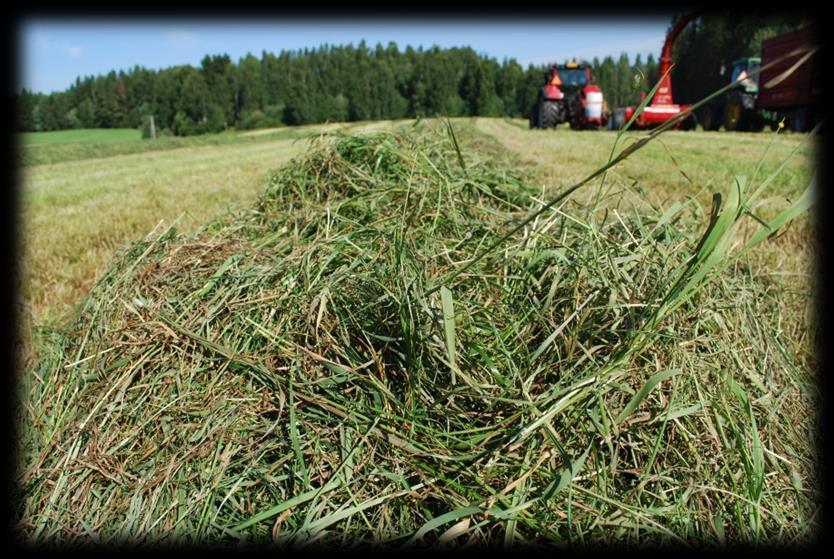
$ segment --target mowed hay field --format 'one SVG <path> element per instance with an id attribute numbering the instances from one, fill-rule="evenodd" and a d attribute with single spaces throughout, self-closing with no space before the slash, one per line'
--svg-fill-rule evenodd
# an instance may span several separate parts
<path id="1" fill-rule="evenodd" d="M 189 231 L 234 204 L 249 203 L 261 189 L 268 173 L 305 149 L 304 138 L 338 128 L 363 129 L 378 123 L 353 123 L 310 126 L 279 130 L 253 139 L 240 140 L 245 133 L 189 138 L 164 138 L 157 141 L 116 141 L 124 131 L 97 130 L 80 138 L 77 131 L 42 133 L 48 136 L 60 134 L 63 141 L 35 141 L 36 147 L 23 144 L 20 154 L 23 160 L 32 159 L 30 150 L 37 149 L 37 158 L 56 163 L 24 165 L 20 168 L 21 232 L 23 273 L 21 311 L 24 323 L 38 325 L 59 319 L 88 291 L 98 274 L 104 269 L 118 247 L 126 241 L 141 238 L 160 223 L 169 225 L 176 220 L 181 231 Z"/>
<path id="2" fill-rule="evenodd" d="M 191 543 L 365 546 L 658 543 L 705 545 L 755 542 L 797 544 L 816 534 L 820 508 L 814 438 L 818 402 L 813 329 L 813 215 L 800 215 L 769 237 L 756 232 L 801 196 L 813 173 L 814 147 L 803 135 L 668 133 L 505 240 L 500 236 L 567 186 L 608 162 L 616 133 L 528 130 L 522 120 L 452 119 L 453 137 L 441 121 L 334 126 L 346 133 L 298 141 L 251 135 L 248 140 L 24 167 L 25 287 L 32 328 L 50 325 L 24 375 L 22 390 L 18 527 L 23 539 L 65 543 Z M 734 176 L 748 176 L 744 196 L 769 181 L 747 214 L 733 203 Z M 722 214 L 706 237 L 713 191 L 723 194 Z M 762 242 L 737 259 L 727 259 L 750 240 Z M 472 260 L 493 242 L 500 247 Z"/>
<path id="3" fill-rule="evenodd" d="M 104 143 L 131 142 L 141 141 L 141 131 L 137 129 L 125 128 L 123 129 L 90 129 L 68 130 L 21 134 L 20 142 L 25 146 L 30 146 L 46 144 Z"/>
<path id="4" fill-rule="evenodd" d="M 666 208 L 693 198 L 699 203 L 690 205 L 692 214 L 708 221 L 713 192 L 721 192 L 739 176 L 760 182 L 775 174 L 755 208 L 756 217 L 770 219 L 801 195 L 812 179 L 816 162 L 821 156 L 817 142 L 805 142 L 806 135 L 761 133 L 692 132 L 670 131 L 609 173 L 611 187 L 600 201 L 596 189 L 588 188 L 579 191 L 570 198 L 588 203 L 592 200 L 611 207 L 620 206 L 624 212 L 634 211 L 623 205 L 626 199 L 642 208 Z M 538 165 L 537 175 L 545 186 L 556 189 L 580 180 L 596 167 L 609 159 L 616 132 L 576 132 L 566 129 L 529 131 L 524 120 L 476 119 L 476 127 L 529 164 Z M 810 267 L 815 263 L 814 238 L 809 220 L 801 219 L 755 252 L 749 254 L 749 265 L 759 277 L 772 279 L 784 287 L 785 302 L 797 304 L 804 300 L 808 283 L 815 275 Z M 746 235 L 755 229 L 754 219 L 743 225 Z M 638 196 L 622 197 L 623 190 L 631 190 Z M 627 145 L 635 136 L 622 142 Z"/>

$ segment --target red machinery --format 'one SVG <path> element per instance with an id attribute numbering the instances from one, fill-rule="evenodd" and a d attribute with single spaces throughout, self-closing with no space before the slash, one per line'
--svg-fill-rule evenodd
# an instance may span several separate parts
<path id="1" fill-rule="evenodd" d="M 754 109 L 771 122 L 771 127 L 775 128 L 779 119 L 786 118 L 790 127 L 795 131 L 802 132 L 810 130 L 822 117 L 821 107 L 822 93 L 822 60 L 820 56 L 812 53 L 811 48 L 821 43 L 816 28 L 808 27 L 763 41 L 761 49 L 761 65 L 765 67 L 757 78 L 761 84 Z M 804 50 L 806 54 L 794 54 Z"/>
<path id="2" fill-rule="evenodd" d="M 713 99 L 699 110 L 698 119 L 704 130 L 718 130 L 722 124 L 727 131 L 761 131 L 768 123 L 774 131 L 784 118 L 788 127 L 798 132 L 809 131 L 822 117 L 822 59 L 812 50 L 820 44 L 817 30 L 811 26 L 766 39 L 762 42 L 760 56 L 739 58 L 733 62 L 730 81 L 737 84 L 734 88 Z"/>
<path id="3" fill-rule="evenodd" d="M 676 105 L 673 100 L 671 74 L 667 73 L 673 64 L 672 50 L 679 33 L 699 14 L 693 13 L 680 19 L 674 26 L 667 36 L 662 50 L 659 67 L 659 75 L 663 78 L 651 101 L 637 117 L 632 126 L 639 129 L 653 128 L 666 122 L 689 108 L 691 105 Z M 632 106 L 615 109 L 611 121 L 611 128 L 616 129 L 622 128 L 632 117 L 637 107 Z M 685 119 L 676 125 L 676 128 L 687 129 L 694 129 L 697 121 L 693 114 L 690 118 Z M 645 92 L 640 100 L 645 99 Z"/>
<path id="4" fill-rule="evenodd" d="M 530 128 L 555 128 L 561 123 L 568 122 L 572 129 L 598 128 L 605 125 L 606 119 L 603 109 L 603 95 L 601 90 L 593 81 L 590 64 L 585 63 L 570 62 L 564 65 L 554 65 L 549 72 L 545 74 L 545 84 L 540 88 L 537 100 L 531 109 Z"/>

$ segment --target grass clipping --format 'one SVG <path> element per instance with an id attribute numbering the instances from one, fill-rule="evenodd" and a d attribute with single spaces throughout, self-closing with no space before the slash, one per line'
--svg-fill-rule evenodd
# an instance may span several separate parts
<path id="1" fill-rule="evenodd" d="M 99 281 L 72 325 L 34 372 L 28 398 L 39 418 L 24 436 L 20 530 L 29 540 L 70 542 L 272 542 L 295 545 L 445 545 L 484 542 L 495 545 L 569 539 L 579 524 L 597 522 L 583 502 L 606 507 L 606 498 L 578 492 L 583 471 L 606 469 L 605 446 L 656 387 L 679 373 L 664 352 L 678 341 L 669 330 L 658 336 L 663 318 L 694 294 L 711 254 L 690 256 L 699 238 L 670 225 L 673 214 L 598 221 L 554 207 L 447 284 L 442 281 L 543 203 L 542 193 L 498 155 L 465 154 L 446 133 L 421 126 L 392 134 L 322 137 L 306 156 L 274 174 L 254 207 L 210 224 L 193 237 L 178 236 L 172 227 L 128 248 Z M 661 542 L 679 539 L 664 523 L 646 517 L 640 527 Z M 725 237 L 700 242 L 699 252 L 727 245 Z M 656 351 L 649 365 L 637 357 L 652 342 Z M 635 369 L 633 388 L 614 382 Z"/>

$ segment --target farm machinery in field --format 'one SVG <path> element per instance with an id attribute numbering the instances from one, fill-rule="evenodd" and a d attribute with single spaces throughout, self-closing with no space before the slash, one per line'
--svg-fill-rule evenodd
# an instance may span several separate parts
<path id="1" fill-rule="evenodd" d="M 755 113 L 755 105 L 759 90 L 759 75 L 754 73 L 760 68 L 761 59 L 757 57 L 739 59 L 733 62 L 731 82 L 739 82 L 738 86 L 703 106 L 698 112 L 698 121 L 706 131 L 718 130 L 723 123 L 726 130 L 731 131 L 743 130 L 752 131 L 761 131 L 764 127 L 764 119 L 759 115 Z"/>
<path id="2" fill-rule="evenodd" d="M 718 130 L 722 123 L 727 131 L 761 131 L 767 123 L 774 130 L 782 119 L 786 120 L 789 128 L 797 132 L 808 131 L 822 117 L 819 104 L 822 88 L 822 61 L 812 48 L 820 43 L 813 28 L 804 28 L 762 41 L 761 56 L 738 59 L 732 64 L 731 83 L 739 82 L 736 86 L 700 109 L 699 120 L 704 130 Z M 757 75 L 760 67 L 765 68 Z"/>
<path id="3" fill-rule="evenodd" d="M 692 13 L 678 20 L 666 37 L 661 54 L 659 69 L 659 74 L 661 81 L 653 97 L 649 103 L 637 117 L 631 126 L 637 129 L 655 128 L 689 109 L 690 105 L 681 105 L 674 103 L 672 91 L 672 80 L 669 71 L 673 63 L 672 52 L 675 41 L 683 29 L 698 16 L 698 13 Z M 621 108 L 616 108 L 613 112 L 609 121 L 609 128 L 616 130 L 622 128 L 632 117 L 637 109 L 633 105 Z M 682 120 L 674 127 L 685 130 L 693 130 L 698 122 L 693 114 Z M 645 92 L 641 100 L 645 100 Z"/>
<path id="4" fill-rule="evenodd" d="M 590 65 L 586 63 L 569 62 L 563 65 L 554 65 L 545 75 L 545 83 L 539 90 L 538 97 L 532 108 L 529 123 L 530 128 L 556 128 L 559 124 L 568 122 L 572 129 L 596 129 L 606 124 L 606 116 L 603 109 L 603 94 L 600 88 L 594 83 Z"/>

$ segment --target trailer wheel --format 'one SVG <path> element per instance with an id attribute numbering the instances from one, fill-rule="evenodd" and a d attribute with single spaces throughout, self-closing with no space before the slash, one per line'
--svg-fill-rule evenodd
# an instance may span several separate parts
<path id="1" fill-rule="evenodd" d="M 791 129 L 795 132 L 806 132 L 808 127 L 807 126 L 807 113 L 806 109 L 802 108 L 795 111 L 791 116 L 790 121 Z"/>
<path id="2" fill-rule="evenodd" d="M 625 117 L 625 113 L 624 109 L 615 109 L 611 115 L 609 119 L 609 130 L 619 130 L 623 128 L 626 124 Z"/>
<path id="3" fill-rule="evenodd" d="M 749 125 L 748 130 L 752 132 L 761 132 L 764 128 L 766 123 L 764 118 L 760 115 L 754 113 L 751 117 Z"/>
<path id="4" fill-rule="evenodd" d="M 686 131 L 695 130 L 697 125 L 697 119 L 694 113 L 691 114 L 681 121 L 680 125 L 680 129 Z"/>

